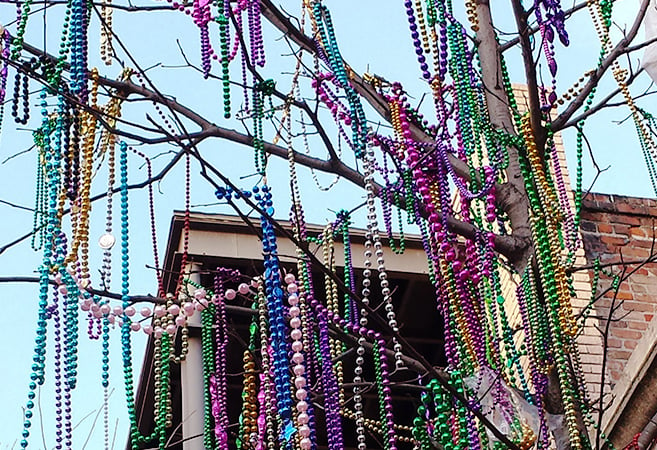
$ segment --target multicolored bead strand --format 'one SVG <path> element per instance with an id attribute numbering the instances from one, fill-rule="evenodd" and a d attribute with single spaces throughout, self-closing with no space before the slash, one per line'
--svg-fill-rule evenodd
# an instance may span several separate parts
<path id="1" fill-rule="evenodd" d="M 326 57 L 338 83 L 345 92 L 350 106 L 350 117 L 351 121 L 353 149 L 357 158 L 360 158 L 364 156 L 367 141 L 366 134 L 367 134 L 365 116 L 359 97 L 349 82 L 348 74 L 338 47 L 329 10 L 320 1 L 316 1 L 312 6 L 314 19 L 322 39 L 323 47 Z"/>

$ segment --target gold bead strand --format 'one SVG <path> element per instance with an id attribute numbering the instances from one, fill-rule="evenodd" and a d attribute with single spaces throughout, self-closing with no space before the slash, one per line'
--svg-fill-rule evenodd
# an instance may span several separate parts
<path id="1" fill-rule="evenodd" d="M 427 29 L 427 25 L 425 19 L 421 0 L 415 0 L 414 3 L 415 3 L 416 17 L 420 34 L 422 45 L 424 49 L 427 54 L 431 53 L 431 48 L 429 44 L 429 39 Z"/>
<path id="2" fill-rule="evenodd" d="M 93 156 L 96 128 L 96 119 L 92 113 L 85 111 L 81 114 L 81 150 L 82 155 L 81 172 L 81 186 L 77 202 L 78 210 L 77 237 L 74 241 L 72 255 L 80 261 L 80 284 L 82 288 L 88 287 L 90 283 L 88 260 L 89 246 L 89 216 L 91 209 L 91 203 L 90 199 L 93 170 Z M 90 109 L 94 111 L 98 109 L 97 101 L 98 95 L 98 71 L 95 67 L 91 72 L 90 77 L 92 83 L 90 93 Z"/>
<path id="3" fill-rule="evenodd" d="M 261 361 L 263 373 L 264 395 L 264 405 L 266 422 L 265 427 L 266 443 L 266 447 L 271 450 L 276 449 L 276 430 L 278 429 L 275 411 L 276 409 L 275 400 L 275 390 L 272 381 L 270 366 L 270 358 L 268 350 L 269 346 L 269 341 L 267 332 L 268 326 L 266 299 L 264 288 L 264 283 L 261 278 L 257 278 L 258 323 L 259 323 L 261 351 Z"/>
<path id="4" fill-rule="evenodd" d="M 101 19 L 102 23 L 100 29 L 100 56 L 104 63 L 108 66 L 112 64 L 112 54 L 113 50 L 112 43 L 112 15 L 113 10 L 111 4 L 112 0 L 106 0 L 101 7 Z"/>
<path id="5" fill-rule="evenodd" d="M 243 403 L 242 434 L 240 439 L 243 444 L 247 444 L 247 449 L 249 444 L 253 444 L 257 439 L 258 428 L 257 421 L 258 412 L 256 400 L 257 396 L 256 377 L 256 367 L 253 355 L 249 349 L 245 349 L 243 356 L 243 366 L 244 370 L 243 387 Z"/>
<path id="6" fill-rule="evenodd" d="M 341 359 L 337 359 L 340 355 L 343 351 L 343 346 L 339 340 L 333 337 L 329 337 L 329 347 L 331 352 L 331 356 L 335 361 L 334 370 L 339 387 L 339 405 L 344 404 L 344 390 L 342 386 L 344 379 L 343 364 Z M 324 266 L 328 268 L 331 273 L 336 273 L 333 233 L 333 228 L 330 222 L 324 229 L 322 237 L 322 244 L 323 260 Z M 339 315 L 339 305 L 337 285 L 333 279 L 327 274 L 325 274 L 325 286 L 327 305 L 327 309 Z"/>
<path id="7" fill-rule="evenodd" d="M 476 2 L 473 0 L 466 0 L 465 5 L 467 18 L 471 25 L 471 30 L 476 33 L 479 29 L 479 22 L 477 13 L 476 8 Z"/>

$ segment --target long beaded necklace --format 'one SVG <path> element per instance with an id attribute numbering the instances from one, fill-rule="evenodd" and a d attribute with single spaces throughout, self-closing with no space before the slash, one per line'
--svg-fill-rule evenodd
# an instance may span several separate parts
<path id="1" fill-rule="evenodd" d="M 317 367 L 317 358 L 313 357 L 313 342 L 309 337 L 312 333 L 312 322 L 308 316 L 307 295 L 313 296 L 313 290 L 310 266 L 302 249 L 298 247 L 295 249 L 297 256 L 297 270 L 299 274 L 299 279 L 296 283 L 296 292 L 289 293 L 288 300 L 291 307 L 299 307 L 298 321 L 290 322 L 291 329 L 290 335 L 303 356 L 303 362 L 309 364 L 295 364 L 295 367 L 301 365 L 294 372 L 297 377 L 304 377 L 306 386 L 311 386 L 314 380 L 321 381 Z M 304 213 L 302 205 L 294 156 L 291 114 L 287 111 L 285 117 L 285 122 L 288 133 L 287 139 L 288 145 L 288 164 L 290 176 L 292 203 L 290 213 L 294 236 L 299 242 L 307 242 L 308 238 L 306 230 Z M 297 397 L 296 418 L 298 426 L 306 425 L 308 429 L 307 437 L 300 434 L 299 446 L 311 448 L 315 448 L 316 442 L 315 420 L 313 405 L 304 398 Z M 298 91 L 298 86 L 295 86 L 301 63 L 299 59 L 291 92 Z M 306 414 L 309 420 L 304 424 L 298 421 L 301 414 Z M 289 285 L 296 281 L 290 277 L 285 281 L 290 281 Z M 304 423 L 306 416 L 301 416 Z M 302 20 L 306 17 L 304 13 Z"/>
<path id="2" fill-rule="evenodd" d="M 113 22 L 113 9 L 111 5 L 111 0 L 109 0 L 101 6 L 101 17 L 102 25 L 100 28 L 100 42 L 99 46 L 100 52 L 100 56 L 104 63 L 109 67 L 112 63 L 114 49 L 112 44 L 113 36 L 112 24 Z"/>
<path id="3" fill-rule="evenodd" d="M 568 428 L 570 441 L 574 448 L 582 448 L 582 437 L 578 431 L 576 407 L 579 403 L 577 392 L 574 388 L 575 382 L 568 371 L 564 366 L 566 362 L 566 348 L 572 348 L 568 343 L 568 339 L 572 339 L 576 328 L 569 303 L 569 291 L 565 290 L 563 268 L 558 262 L 559 255 L 558 250 L 555 246 L 556 232 L 555 225 L 550 221 L 551 217 L 545 217 L 543 202 L 550 200 L 550 196 L 545 192 L 547 188 L 543 179 L 539 168 L 532 153 L 535 147 L 531 141 L 531 129 L 527 119 L 524 119 L 522 129 L 527 145 L 527 154 L 533 158 L 528 161 L 522 154 L 519 161 L 532 208 L 532 214 L 530 221 L 533 238 L 537 245 L 540 261 L 538 265 L 541 285 L 547 296 L 546 303 L 548 308 L 559 382 L 563 395 L 566 421 Z M 529 182 L 532 176 L 531 170 L 539 170 L 533 174 L 538 177 L 537 184 L 540 189 L 534 189 L 534 184 Z"/>
<path id="4" fill-rule="evenodd" d="M 26 31 L 27 22 L 30 15 L 32 0 L 28 0 L 22 4 L 16 4 L 18 20 L 16 34 L 12 42 L 13 47 L 11 48 L 10 59 L 14 61 L 18 60 L 23 50 L 24 39 L 24 35 Z"/>
<path id="5" fill-rule="evenodd" d="M 220 269 L 215 276 L 215 297 L 213 301 L 216 313 L 215 344 L 215 370 L 214 377 L 216 389 L 215 397 L 213 400 L 213 414 L 215 422 L 215 435 L 217 440 L 217 444 L 220 449 L 228 449 L 228 438 L 227 429 L 229 424 L 227 411 L 221 411 L 221 408 L 225 408 L 227 401 L 226 359 L 227 360 L 226 350 L 228 343 L 228 337 L 226 319 L 226 306 L 224 300 L 226 298 L 232 297 L 232 293 L 230 294 L 224 291 L 223 283 L 223 279 L 226 275 Z"/>
<path id="6" fill-rule="evenodd" d="M 224 118 L 228 119 L 231 115 L 230 82 L 229 75 L 229 61 L 228 57 L 229 41 L 228 43 L 229 35 L 229 18 L 226 11 L 229 6 L 227 0 L 217 0 L 217 6 L 219 10 L 218 21 L 219 25 L 220 45 L 221 57 L 222 79 L 223 101 Z M 246 52 L 245 48 L 242 52 Z"/>
<path id="7" fill-rule="evenodd" d="M 50 145 L 50 123 L 47 116 L 45 87 L 40 93 L 41 103 L 43 113 L 42 126 L 44 137 L 44 149 L 46 164 L 47 193 L 48 199 L 47 225 L 44 240 L 43 260 L 39 270 L 39 292 L 38 317 L 32 371 L 30 379 L 26 410 L 31 418 L 34 406 L 35 390 L 45 382 L 45 362 L 47 327 L 49 278 L 51 267 L 53 266 L 54 246 L 55 237 L 59 229 L 59 223 L 57 213 L 57 204 L 60 156 L 59 149 Z M 21 448 L 27 448 L 31 423 L 27 420 L 22 433 Z"/>
<path id="8" fill-rule="evenodd" d="M 213 343 L 213 326 L 216 304 L 220 301 L 216 295 L 212 304 L 201 312 L 201 334 L 203 369 L 203 376 L 204 410 L 203 444 L 205 448 L 214 448 L 217 446 L 222 449 L 225 448 L 226 440 L 226 433 L 225 429 L 221 429 L 221 423 L 216 423 L 214 430 L 212 426 L 212 417 L 216 420 L 222 411 L 216 411 L 216 415 L 213 407 L 219 395 L 218 391 L 216 373 L 217 368 L 216 364 L 221 362 L 214 358 Z M 215 282 L 215 289 L 218 293 L 218 287 Z"/>
<path id="9" fill-rule="evenodd" d="M 277 251 L 276 239 L 273 226 L 267 216 L 261 216 L 261 222 L 263 237 L 263 246 L 265 273 L 264 279 L 271 332 L 271 343 L 273 359 L 274 378 L 278 413 L 282 421 L 283 433 L 287 427 L 291 427 L 292 411 L 291 399 L 289 395 L 290 383 L 290 377 L 285 362 L 287 358 L 286 351 L 285 323 L 283 305 L 283 290 L 281 286 L 279 263 Z M 265 183 L 260 189 L 262 194 L 256 193 L 255 198 L 259 203 L 260 208 L 271 218 L 274 212 L 270 187 Z"/>
<path id="10" fill-rule="evenodd" d="M 243 358 L 243 362 L 244 374 L 242 396 L 241 397 L 243 402 L 239 437 L 237 443 L 238 448 L 254 448 L 256 444 L 258 436 L 258 429 L 257 416 L 258 418 L 257 403 L 256 366 L 254 358 L 255 348 L 255 342 L 257 331 L 257 319 L 255 315 L 250 326 L 250 335 L 248 348 L 244 351 Z M 254 308 L 257 306 L 254 302 Z"/>
<path id="11" fill-rule="evenodd" d="M 308 391 L 306 390 L 307 382 L 305 375 L 305 353 L 303 343 L 303 333 L 302 322 L 300 317 L 301 313 L 299 306 L 299 289 L 293 274 L 287 274 L 285 278 L 287 285 L 290 321 L 289 320 L 290 327 L 291 349 L 293 353 L 291 357 L 291 364 L 294 375 L 294 385 L 295 387 L 294 396 L 297 400 L 295 407 L 296 412 L 295 417 L 295 422 L 297 426 L 297 432 L 299 436 L 299 445 L 302 450 L 308 450 L 312 448 L 310 417 L 308 413 Z"/>
<path id="12" fill-rule="evenodd" d="M 253 98 L 252 99 L 254 109 L 253 118 L 253 125 L 254 129 L 253 136 L 253 143 L 256 172 L 260 175 L 265 175 L 267 160 L 265 149 L 265 144 L 263 138 L 263 126 L 262 121 L 265 116 L 264 103 L 267 98 L 271 106 L 271 97 L 275 88 L 275 82 L 270 79 L 261 82 L 254 80 Z M 273 111 L 273 106 L 269 109 Z"/>
<path id="13" fill-rule="evenodd" d="M 260 377 L 260 392 L 258 396 L 260 407 L 260 415 L 258 418 L 258 442 L 264 443 L 256 448 L 263 450 L 265 441 L 267 449 L 274 449 L 276 440 L 277 420 L 278 416 L 275 413 L 276 393 L 273 384 L 273 369 L 271 366 L 270 344 L 265 287 L 264 283 L 262 279 L 257 279 L 258 317 L 260 336 L 262 373 Z"/>
<path id="14" fill-rule="evenodd" d="M 2 63 L 0 63 L 0 105 L 4 105 L 7 84 L 10 50 L 10 36 L 8 31 L 0 27 L 0 46 L 1 48 L 0 59 L 2 59 Z M 0 109 L 0 132 L 1 134 L 4 115 L 4 107 Z"/>
<path id="15" fill-rule="evenodd" d="M 87 64 L 88 51 L 87 47 L 88 43 L 87 39 L 88 17 L 87 6 L 85 0 L 71 0 L 71 66 L 70 71 L 71 83 L 70 92 L 83 104 L 88 100 L 87 79 L 88 75 Z"/>
<path id="16" fill-rule="evenodd" d="M 315 1 L 313 5 L 313 16 L 314 20 L 317 25 L 323 44 L 323 48 L 332 71 L 340 85 L 345 92 L 350 106 L 350 115 L 352 132 L 353 136 L 352 139 L 354 151 L 357 158 L 364 156 L 367 143 L 367 133 L 365 115 L 359 97 L 349 82 L 347 71 L 341 56 L 337 43 L 330 14 L 328 8 L 319 1 Z"/>
<path id="17" fill-rule="evenodd" d="M 156 425 L 154 431 L 149 435 L 142 435 L 138 427 L 134 399 L 134 382 L 132 365 L 131 320 L 127 313 L 131 305 L 129 297 L 129 260 L 128 247 L 129 243 L 128 210 L 128 182 L 127 159 L 128 147 L 126 143 L 121 140 L 119 161 L 120 173 L 121 247 L 122 286 L 121 293 L 122 297 L 123 317 L 121 328 L 122 354 L 124 377 L 125 394 L 131 426 L 130 431 L 130 443 L 133 450 L 137 450 L 141 444 L 157 439 L 159 448 L 163 450 L 166 445 L 166 425 L 171 419 L 169 392 L 170 375 L 169 366 L 170 340 L 168 333 L 160 331 L 155 334 L 154 369 L 156 377 L 155 384 L 156 391 L 155 406 L 156 410 L 155 419 Z M 159 325 L 160 321 L 156 313 L 153 324 L 156 329 Z"/>
<path id="18" fill-rule="evenodd" d="M 22 83 L 21 80 L 21 69 L 16 72 L 12 102 L 12 111 L 11 113 L 14 119 L 17 124 L 26 125 L 29 119 L 29 74 L 30 66 L 29 63 L 20 68 L 25 72 L 22 77 Z M 21 101 L 22 97 L 22 111 L 23 115 L 19 117 L 19 104 Z"/>

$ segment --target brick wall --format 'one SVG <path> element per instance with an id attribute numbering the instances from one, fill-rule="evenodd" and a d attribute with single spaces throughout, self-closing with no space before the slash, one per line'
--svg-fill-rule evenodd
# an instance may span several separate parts
<path id="1" fill-rule="evenodd" d="M 615 309 L 609 326 L 607 360 L 607 371 L 612 388 L 623 378 L 628 369 L 628 362 L 632 356 L 648 343 L 641 344 L 646 333 L 657 312 L 657 264 L 638 264 L 648 259 L 652 253 L 657 253 L 657 246 L 654 238 L 657 221 L 657 200 L 601 194 L 590 194 L 583 200 L 581 218 L 581 231 L 586 257 L 590 265 L 598 257 L 602 266 L 608 265 L 601 274 L 596 295 L 603 295 L 595 304 L 589 324 L 595 319 L 599 327 L 606 327 L 612 304 Z M 613 289 L 612 282 L 614 274 L 627 278 L 619 283 L 617 290 Z M 613 263 L 625 262 L 624 267 Z M 593 280 L 592 269 L 590 275 Z"/>

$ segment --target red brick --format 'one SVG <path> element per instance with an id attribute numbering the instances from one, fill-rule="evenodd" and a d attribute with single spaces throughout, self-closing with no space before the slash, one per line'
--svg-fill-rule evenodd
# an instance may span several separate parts
<path id="1" fill-rule="evenodd" d="M 613 222 L 625 224 L 635 226 L 641 226 L 641 219 L 635 216 L 627 215 L 617 215 L 619 216 L 614 216 L 613 221 Z"/>
<path id="2" fill-rule="evenodd" d="M 622 321 L 628 323 L 626 322 L 632 321 L 641 322 L 645 322 L 644 317 L 644 313 L 625 308 L 623 304 L 623 308 L 615 314 L 620 318 L 622 318 Z"/>
<path id="3" fill-rule="evenodd" d="M 613 359 L 620 360 L 627 360 L 631 356 L 631 352 L 630 351 L 622 350 L 612 350 L 608 351 L 608 357 Z"/>
<path id="4" fill-rule="evenodd" d="M 650 286 L 654 286 L 657 284 L 657 280 L 650 270 L 648 270 L 646 275 L 642 275 L 637 273 L 632 274 L 630 277 L 630 283 L 636 283 Z"/>
<path id="5" fill-rule="evenodd" d="M 643 205 L 639 205 L 635 206 L 630 204 L 626 201 L 621 200 L 616 202 L 615 205 L 616 210 L 622 213 L 635 214 L 640 214 L 645 213 L 645 209 Z"/>
<path id="6" fill-rule="evenodd" d="M 623 341 L 622 341 L 619 339 L 615 339 L 610 337 L 610 338 L 607 339 L 607 347 L 610 348 L 621 348 L 622 346 Z"/>
<path id="7" fill-rule="evenodd" d="M 625 340 L 623 344 L 625 348 L 632 350 L 634 350 L 635 349 L 637 345 L 637 341 L 631 340 Z"/>
<path id="8" fill-rule="evenodd" d="M 650 256 L 650 252 L 649 248 L 642 247 L 638 247 L 633 245 L 635 241 L 634 240 L 632 244 L 624 247 L 620 250 L 625 260 L 630 259 L 635 260 L 639 260 L 648 259 Z"/>
<path id="9" fill-rule="evenodd" d="M 610 307 L 611 303 L 610 299 L 603 297 L 604 298 L 599 298 L 595 303 L 596 309 L 599 313 L 603 313 L 605 311 Z"/>
<path id="10" fill-rule="evenodd" d="M 644 331 L 648 328 L 648 323 L 644 322 L 634 321 L 627 321 L 629 329 Z"/>
<path id="11" fill-rule="evenodd" d="M 640 227 L 632 227 L 630 230 L 630 235 L 633 237 L 646 237 L 648 236 L 647 231 Z"/>
<path id="12" fill-rule="evenodd" d="M 632 243 L 632 247 L 637 247 L 651 249 L 654 245 L 655 247 L 655 243 L 653 243 L 652 239 L 648 239 L 646 240 L 633 240 Z"/>
<path id="13" fill-rule="evenodd" d="M 620 291 L 616 294 L 615 298 L 618 300 L 633 300 L 634 298 L 633 294 L 631 292 L 625 291 Z"/>
<path id="14" fill-rule="evenodd" d="M 600 241 L 606 244 L 611 245 L 622 246 L 626 245 L 629 241 L 630 240 L 626 237 L 612 236 L 600 236 Z"/>
<path id="15" fill-rule="evenodd" d="M 612 233 L 613 231 L 612 227 L 610 224 L 606 223 L 600 223 L 596 226 L 598 226 L 598 231 L 601 233 Z"/>
<path id="16" fill-rule="evenodd" d="M 612 331 L 612 335 L 619 338 L 624 339 L 633 339 L 637 340 L 641 338 L 642 334 L 638 331 L 626 329 L 613 329 Z"/>
<path id="17" fill-rule="evenodd" d="M 648 303 L 644 301 L 625 301 L 623 307 L 626 311 L 655 312 L 655 308 L 654 304 Z M 643 296 L 641 294 L 637 294 L 635 298 L 637 300 Z"/>
<path id="18" fill-rule="evenodd" d="M 622 234 L 628 236 L 630 235 L 630 231 L 631 229 L 630 225 L 624 224 L 614 224 L 613 227 L 614 233 L 618 234 Z"/>
<path id="19" fill-rule="evenodd" d="M 634 293 L 645 294 L 651 290 L 653 290 L 651 286 L 649 290 L 645 285 L 641 284 L 635 283 L 631 285 L 631 291 Z"/>
<path id="20" fill-rule="evenodd" d="M 653 314 L 645 314 L 644 317 L 647 322 L 651 322 L 654 316 Z"/>

